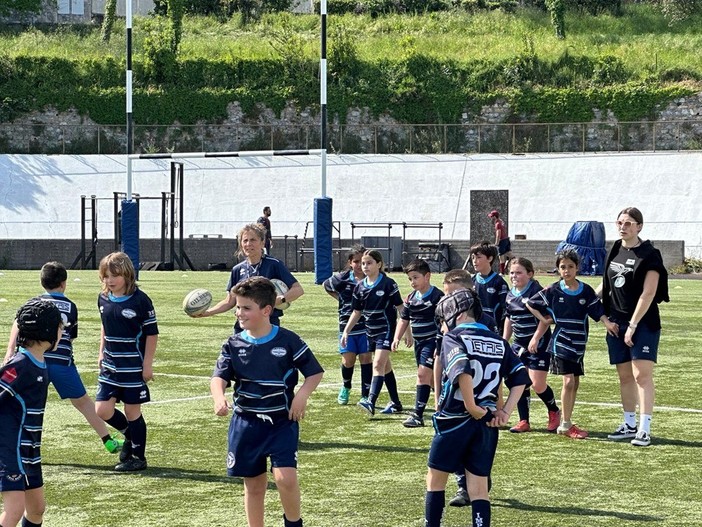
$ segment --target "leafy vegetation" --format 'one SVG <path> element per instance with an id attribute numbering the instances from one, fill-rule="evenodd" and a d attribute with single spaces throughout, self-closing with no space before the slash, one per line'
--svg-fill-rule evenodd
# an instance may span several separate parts
<path id="1" fill-rule="evenodd" d="M 610 111 L 620 119 L 633 120 L 650 117 L 666 101 L 698 91 L 702 77 L 702 35 L 696 29 L 702 21 L 699 14 L 672 27 L 659 11 L 650 5 L 626 5 L 623 17 L 604 12 L 594 16 L 584 8 L 567 10 L 568 39 L 558 39 L 552 32 L 548 13 L 540 7 L 521 8 L 514 14 L 498 10 L 434 12 L 423 15 L 338 15 L 329 17 L 329 113 L 344 122 L 350 107 L 366 107 L 375 115 L 387 114 L 405 123 L 457 123 L 464 112 L 475 116 L 483 105 L 505 100 L 513 105 L 513 120 L 538 120 L 552 122 L 592 120 L 593 108 Z M 185 16 L 179 47 L 176 26 L 161 17 L 135 18 L 134 41 L 134 109 L 136 122 L 147 124 L 213 122 L 225 118 L 228 104 L 237 100 L 250 117 L 256 117 L 257 102 L 279 112 L 289 101 L 301 109 L 318 106 L 319 17 L 284 13 L 262 13 L 260 21 L 242 26 L 239 14 L 226 23 L 215 17 Z M 111 42 L 102 43 L 98 29 L 65 26 L 0 29 L 0 120 L 7 121 L 32 110 L 73 108 L 102 125 L 123 122 L 124 74 L 124 41 L 122 21 L 116 21 Z M 159 4 L 167 14 L 167 0 Z"/>

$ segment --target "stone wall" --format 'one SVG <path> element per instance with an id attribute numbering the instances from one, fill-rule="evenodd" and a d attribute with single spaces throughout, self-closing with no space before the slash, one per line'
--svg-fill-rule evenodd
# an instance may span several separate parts
<path id="1" fill-rule="evenodd" d="M 81 251 L 80 240 L 36 240 L 0 240 L 0 269 L 38 270 L 46 261 L 57 260 L 68 266 L 75 262 Z M 189 238 L 184 241 L 184 252 L 197 270 L 207 270 L 215 264 L 224 264 L 224 269 L 230 269 L 238 260 L 234 255 L 237 245 L 235 239 L 221 238 Z M 304 240 L 292 237 L 285 239 L 275 238 L 272 256 L 283 260 L 292 271 L 312 271 L 314 267 L 313 255 L 310 250 L 314 242 L 310 239 Z M 512 247 L 514 256 L 527 256 L 538 270 L 545 271 L 555 268 L 555 249 L 560 241 L 524 240 L 512 240 Z M 680 265 L 684 258 L 684 241 L 653 241 L 663 256 L 665 265 L 669 267 Z M 449 247 L 449 264 L 451 268 L 462 268 L 468 256 L 471 243 L 467 240 L 443 240 Z M 141 262 L 159 262 L 161 258 L 161 242 L 156 239 L 143 239 L 140 245 Z M 430 260 L 443 262 L 442 258 L 420 248 L 420 240 L 408 240 L 403 250 L 403 263 L 421 254 Z M 342 248 L 333 252 L 333 264 L 335 269 L 340 269 L 344 266 L 347 250 L 356 241 L 346 239 L 340 241 Z M 96 262 L 115 249 L 113 240 L 100 240 L 95 256 Z M 83 268 L 93 268 L 90 260 Z M 92 251 L 88 243 L 87 252 Z M 166 245 L 166 256 L 170 249 Z M 80 262 L 74 268 L 81 268 Z M 608 241 L 607 248 L 612 245 Z"/>

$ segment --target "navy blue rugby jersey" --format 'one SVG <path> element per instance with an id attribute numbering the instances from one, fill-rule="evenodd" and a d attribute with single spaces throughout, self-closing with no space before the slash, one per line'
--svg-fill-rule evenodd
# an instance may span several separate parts
<path id="1" fill-rule="evenodd" d="M 354 276 L 353 269 L 333 275 L 322 283 L 326 291 L 338 294 L 339 329 L 340 333 L 344 330 L 349 319 L 353 311 L 352 306 L 353 293 L 354 289 L 358 283 Z M 365 334 L 365 318 L 363 315 L 348 335 L 358 335 Z"/>
<path id="2" fill-rule="evenodd" d="M 265 414 L 274 419 L 288 418 L 288 414 L 294 395 L 294 389 L 298 382 L 298 371 L 306 378 L 324 371 L 314 355 L 305 342 L 294 332 L 278 326 L 272 326 L 271 332 L 266 336 L 258 339 L 250 336 L 249 332 L 245 330 L 230 337 L 224 344 L 212 375 L 234 384 L 233 402 L 235 412 L 241 414 Z"/>
<path id="3" fill-rule="evenodd" d="M 506 300 L 506 316 L 511 322 L 513 342 L 523 348 L 527 348 L 531 340 L 539 325 L 539 320 L 529 310 L 526 305 L 527 301 L 542 290 L 542 287 L 537 280 L 530 280 L 526 288 L 521 291 L 517 291 L 516 288 L 512 288 L 508 294 Z M 541 338 L 538 347 L 541 352 L 551 339 L 551 329 L 549 328 Z"/>
<path id="4" fill-rule="evenodd" d="M 132 295 L 117 297 L 100 294 L 98 298 L 98 306 L 105 335 L 105 347 L 98 381 L 123 388 L 137 388 L 143 386 L 143 365 L 146 337 L 159 334 L 154 307 L 148 295 L 137 288 Z"/>
<path id="5" fill-rule="evenodd" d="M 470 374 L 473 380 L 473 392 L 476 404 L 495 411 L 498 398 L 498 388 L 502 380 L 509 389 L 514 386 L 531 384 L 527 370 L 519 359 L 511 350 L 509 343 L 480 323 L 469 323 L 459 325 L 443 337 L 440 358 L 442 369 L 442 390 L 439 402 L 439 409 L 433 418 L 437 431 L 444 432 L 455 429 L 472 419 L 465 407 L 458 380 L 460 374 Z"/>
<path id="6" fill-rule="evenodd" d="M 388 339 L 392 340 L 397 321 L 396 307 L 404 304 L 397 283 L 385 274 L 381 273 L 376 281 L 370 285 L 367 278 L 355 286 L 352 302 L 352 309 L 361 311 L 366 316 L 366 334 L 372 338 L 387 334 Z"/>
<path id="7" fill-rule="evenodd" d="M 44 357 L 47 363 L 69 366 L 73 361 L 73 355 L 72 340 L 78 337 L 78 314 L 76 305 L 62 293 L 53 292 L 51 293 L 46 293 L 40 296 L 40 299 L 50 301 L 60 310 L 64 326 L 61 338 L 59 342 L 56 350 L 45 352 Z"/>
<path id="8" fill-rule="evenodd" d="M 37 360 L 29 351 L 21 347 L 18 351 L 0 370 L 0 444 L 0 475 L 4 472 L 8 474 L 35 474 L 40 472 L 41 455 L 40 451 L 44 411 L 47 398 L 49 380 L 45 363 Z"/>
<path id="9" fill-rule="evenodd" d="M 226 289 L 228 293 L 237 283 L 254 276 L 261 276 L 270 279 L 278 279 L 282 281 L 290 288 L 294 283 L 298 282 L 286 267 L 284 263 L 277 259 L 263 254 L 261 261 L 255 265 L 251 265 L 246 259 L 233 267 L 230 276 Z M 279 309 L 274 309 L 270 319 L 271 323 L 275 325 L 279 325 L 279 320 L 283 315 L 283 311 Z"/>
<path id="10" fill-rule="evenodd" d="M 502 276 L 494 272 L 484 278 L 478 273 L 473 277 L 474 283 L 474 288 L 481 302 L 482 309 L 493 317 L 499 328 L 503 326 L 504 313 L 506 298 L 509 290 L 509 286 Z"/>
<path id="11" fill-rule="evenodd" d="M 593 288 L 587 284 L 578 281 L 579 285 L 578 290 L 572 291 L 567 289 L 562 279 L 543 289 L 528 300 L 529 304 L 542 314 L 553 318 L 556 326 L 549 345 L 550 352 L 558 357 L 568 360 L 577 361 L 584 355 L 589 332 L 588 316 L 597 322 L 604 314 L 604 309 Z"/>
<path id="12" fill-rule="evenodd" d="M 435 309 L 438 302 L 445 295 L 442 291 L 432 285 L 425 295 L 416 290 L 409 294 L 404 303 L 400 316 L 404 320 L 409 320 L 413 338 L 419 341 L 429 339 L 435 339 L 440 329 L 435 316 Z"/>

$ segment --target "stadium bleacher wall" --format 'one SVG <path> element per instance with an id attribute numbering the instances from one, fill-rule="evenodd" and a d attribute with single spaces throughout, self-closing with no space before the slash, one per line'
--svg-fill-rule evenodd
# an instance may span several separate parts
<path id="1" fill-rule="evenodd" d="M 480 189 L 509 191 L 509 225 L 511 237 L 525 237 L 527 242 L 563 240 L 574 221 L 592 220 L 605 222 L 608 240 L 616 237 L 613 222 L 618 211 L 625 206 L 638 206 L 647 220 L 643 236 L 654 240 L 683 242 L 686 256 L 700 257 L 702 250 L 702 214 L 698 202 L 702 194 L 702 152 L 670 153 L 619 153 L 507 155 L 354 155 L 328 156 L 327 194 L 334 199 L 334 220 L 339 222 L 342 239 L 351 239 L 351 222 L 410 222 L 443 223 L 442 239 L 457 244 L 470 242 L 470 190 Z M 319 157 L 286 157 L 206 158 L 185 160 L 184 237 L 204 238 L 233 238 L 239 226 L 257 219 L 265 205 L 272 206 L 272 234 L 303 237 L 313 212 L 313 199 L 321 194 Z M 30 240 L 44 262 L 48 247 L 38 240 L 80 240 L 80 195 L 95 195 L 103 199 L 98 204 L 98 234 L 101 240 L 113 237 L 113 193 L 126 191 L 125 156 L 85 155 L 0 155 L 0 243 L 0 264 L 8 259 L 8 242 L 12 240 L 15 253 L 21 240 Z M 133 192 L 158 198 L 170 186 L 170 160 L 136 160 L 133 165 Z M 160 200 L 142 201 L 140 230 L 143 239 L 158 238 L 160 230 Z M 437 230 L 413 229 L 406 237 L 413 240 L 436 240 Z M 387 229 L 355 230 L 354 236 L 387 236 Z M 485 238 L 492 236 L 487 218 L 483 226 Z M 402 228 L 394 225 L 391 236 L 402 237 Z M 231 249 L 215 261 L 231 258 Z M 108 253 L 112 245 L 105 241 L 101 245 Z M 21 264 L 17 257 L 12 257 L 13 268 Z M 34 260 L 26 251 L 20 260 Z"/>

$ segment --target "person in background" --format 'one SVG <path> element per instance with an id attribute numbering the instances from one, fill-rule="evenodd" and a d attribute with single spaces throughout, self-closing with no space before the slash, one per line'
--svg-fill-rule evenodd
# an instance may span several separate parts
<path id="1" fill-rule="evenodd" d="M 269 255 L 273 244 L 272 244 L 271 221 L 270 223 L 271 209 L 268 205 L 263 210 L 263 215 L 259 217 L 256 223 L 260 224 L 264 227 L 266 231 L 265 236 L 265 253 Z"/>
<path id="2" fill-rule="evenodd" d="M 498 210 L 492 210 L 487 217 L 493 220 L 495 229 L 495 244 L 498 249 L 500 264 L 500 274 L 506 274 L 508 270 L 506 267 L 506 262 L 512 257 L 511 248 L 511 244 L 506 223 L 501 219 Z"/>

